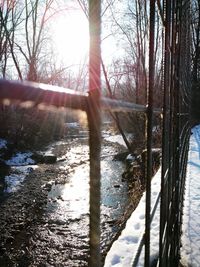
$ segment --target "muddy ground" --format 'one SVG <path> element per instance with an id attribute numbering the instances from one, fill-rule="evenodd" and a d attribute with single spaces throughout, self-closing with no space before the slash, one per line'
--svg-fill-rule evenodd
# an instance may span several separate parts
<path id="1" fill-rule="evenodd" d="M 46 209 L 48 198 L 48 192 L 51 190 L 52 184 L 61 184 L 67 182 L 67 173 L 73 172 L 74 166 L 69 167 L 62 172 L 58 167 L 59 163 L 51 165 L 39 164 L 39 168 L 33 171 L 25 181 L 23 185 L 19 190 L 4 198 L 0 205 L 0 267 L 32 267 L 36 266 L 45 267 L 55 266 L 64 267 L 76 267 L 87 266 L 88 254 L 88 232 L 89 214 L 84 214 L 81 218 L 69 219 L 67 224 L 57 218 L 48 216 Z M 60 146 L 60 148 L 55 151 L 57 156 L 62 156 L 68 148 L 64 146 Z M 80 227 L 79 222 L 80 220 L 85 222 L 86 227 Z M 126 212 L 128 215 L 133 208 L 131 204 Z M 117 237 L 117 233 L 114 233 L 111 238 Z M 121 220 L 121 228 L 124 225 Z"/>
<path id="2" fill-rule="evenodd" d="M 30 179 L 28 178 L 21 189 L 10 196 L 1 203 L 0 210 L 0 262 L 2 267 L 11 266 L 49 266 L 47 261 L 46 265 L 43 264 L 42 253 L 39 258 L 35 259 L 33 253 L 35 240 L 37 239 L 37 229 L 40 225 L 44 225 L 43 216 L 43 212 L 47 202 L 48 191 L 52 187 L 47 183 L 53 179 L 56 179 L 58 174 L 53 166 L 44 166 L 44 165 L 29 175 Z M 41 242 L 44 246 L 42 250 L 46 249 L 46 256 L 48 256 L 48 246 L 46 246 L 49 238 L 40 236 Z"/>

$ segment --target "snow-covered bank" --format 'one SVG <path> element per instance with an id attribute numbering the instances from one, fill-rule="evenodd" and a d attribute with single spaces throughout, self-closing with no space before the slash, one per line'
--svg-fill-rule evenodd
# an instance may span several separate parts
<path id="1" fill-rule="evenodd" d="M 181 239 L 182 243 L 181 252 L 181 262 L 183 266 L 200 267 L 200 217 L 199 213 L 200 209 L 200 181 L 199 183 L 200 175 L 200 124 L 192 129 L 193 134 L 190 139 L 190 145 L 186 181 L 186 186 L 183 216 L 183 224 L 182 228 L 183 232 Z M 140 239 L 144 229 L 144 224 L 145 194 L 144 194 L 138 206 L 127 222 L 126 226 L 121 235 L 113 244 L 106 258 L 104 267 L 129 267 L 133 261 L 135 253 L 136 253 Z M 159 204 L 152 222 L 151 233 L 151 248 L 153 248 L 151 255 L 152 261 L 154 256 L 158 253 L 159 220 Z M 160 188 L 160 169 L 152 181 L 152 207 Z M 140 259 L 138 266 L 144 266 L 143 259 Z"/>
<path id="2" fill-rule="evenodd" d="M 6 149 L 7 147 L 7 141 L 4 139 L 0 138 L 0 149 L 4 149 L 2 148 Z"/>
<path id="3" fill-rule="evenodd" d="M 119 134 L 115 135 L 111 135 L 104 138 L 105 140 L 110 142 L 117 143 L 121 145 L 126 147 L 126 145 L 124 141 L 122 136 Z M 127 134 L 128 141 L 129 140 L 134 136 L 131 134 Z"/>
<path id="4" fill-rule="evenodd" d="M 11 170 L 11 174 L 6 176 L 5 177 L 5 187 L 4 192 L 6 193 L 10 193 L 15 192 L 21 187 L 23 182 L 28 174 L 34 170 L 32 169 L 36 169 L 37 167 L 37 165 L 35 165 L 30 167 L 28 166 L 24 166 L 16 167 Z"/>
<path id="5" fill-rule="evenodd" d="M 122 232 L 120 237 L 113 244 L 110 250 L 107 255 L 104 267 L 112 267 L 110 266 L 119 267 L 127 267 L 131 265 L 140 242 L 140 240 L 144 231 L 145 217 L 145 193 L 140 201 L 140 203 L 127 222 L 125 228 Z M 151 256 L 152 262 L 158 252 L 158 248 L 159 216 L 159 203 L 154 216 L 151 227 L 151 241 L 152 247 Z M 152 181 L 152 197 L 151 202 L 153 207 L 158 197 L 158 193 L 160 188 L 160 178 L 161 174 L 160 169 L 155 176 Z M 138 266 L 143 266 L 143 256 L 140 260 Z"/>
<path id="6" fill-rule="evenodd" d="M 23 153 L 19 152 L 17 153 L 10 158 L 12 159 L 10 159 L 6 161 L 5 161 L 7 165 L 12 166 L 23 166 L 31 164 L 31 165 L 35 164 L 35 162 L 32 158 L 31 160 L 32 153 L 31 152 L 27 152 Z"/>
<path id="7" fill-rule="evenodd" d="M 190 140 L 190 145 L 188 163 L 187 173 L 186 180 L 186 188 L 184 205 L 183 216 L 183 227 L 181 255 L 181 263 L 185 266 L 200 267 L 200 124 L 192 129 L 192 133 Z"/>
<path id="8" fill-rule="evenodd" d="M 16 157 L 14 156 L 6 163 L 11 166 L 10 174 L 5 176 L 4 180 L 5 184 L 5 187 L 4 192 L 6 193 L 10 193 L 15 192 L 21 187 L 23 182 L 28 174 L 38 167 L 37 165 L 33 165 L 34 163 L 34 161 L 30 158 L 27 155 L 29 153 L 24 153 L 25 155 L 24 155 L 21 153 L 17 153 Z M 21 156 L 18 155 L 20 154 Z"/>
<path id="9" fill-rule="evenodd" d="M 37 165 L 34 165 L 35 161 L 31 158 L 32 154 L 31 152 L 27 152 L 23 153 L 19 152 L 15 154 L 8 160 L 3 160 L 3 156 L 0 152 L 1 162 L 6 164 L 4 165 L 6 166 L 10 166 L 9 175 L 6 175 L 4 179 L 4 183 L 5 185 L 4 189 L 4 193 L 10 193 L 14 192 L 18 190 L 22 184 L 22 183 L 28 174 L 33 171 L 33 169 L 37 168 Z M 0 150 L 5 152 L 8 148 L 8 142 L 4 139 L 0 139 Z"/>

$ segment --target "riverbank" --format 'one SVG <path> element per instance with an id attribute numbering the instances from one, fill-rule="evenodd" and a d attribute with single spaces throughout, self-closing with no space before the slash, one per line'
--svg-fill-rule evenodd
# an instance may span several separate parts
<path id="1" fill-rule="evenodd" d="M 28 174 L 21 187 L 3 200 L 0 206 L 0 261 L 2 267 L 13 266 L 83 266 L 87 266 L 88 252 L 88 226 L 89 222 L 88 203 L 88 195 L 86 192 L 88 185 L 88 175 L 84 175 L 88 172 L 88 152 L 87 139 L 72 139 L 67 141 L 57 142 L 47 149 L 56 155 L 58 159 L 57 164 L 39 164 L 37 169 Z M 121 182 L 121 175 L 125 167 L 122 162 L 113 161 L 109 155 L 118 153 L 124 150 L 122 146 L 104 140 L 102 150 L 103 183 L 102 184 L 103 191 L 102 196 L 102 251 L 104 255 L 113 241 L 118 235 L 130 210 L 133 209 L 132 202 L 128 195 L 129 188 L 127 182 Z M 76 185 L 82 189 L 77 196 L 75 194 L 70 196 L 70 192 L 77 192 Z"/>

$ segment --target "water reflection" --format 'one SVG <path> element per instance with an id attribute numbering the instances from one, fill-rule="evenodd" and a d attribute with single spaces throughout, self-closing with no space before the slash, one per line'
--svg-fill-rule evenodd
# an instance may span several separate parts
<path id="1" fill-rule="evenodd" d="M 126 183 L 122 183 L 121 179 L 121 175 L 124 169 L 124 166 L 122 162 L 117 161 L 113 161 L 112 158 L 107 158 L 107 160 L 103 160 L 101 163 L 102 177 L 102 187 L 101 192 L 102 204 L 107 207 L 111 207 L 110 214 L 115 219 L 116 219 L 123 214 L 123 212 L 128 201 L 128 187 Z"/>
<path id="2" fill-rule="evenodd" d="M 63 185 L 61 184 L 54 185 L 49 193 L 48 210 L 52 210 L 56 208 L 56 212 L 60 217 L 60 219 L 75 219 L 75 218 L 79 219 L 83 214 L 88 214 L 89 210 L 89 196 L 88 191 L 89 193 L 88 176 L 88 165 L 82 166 L 77 167 L 75 171 L 71 176 L 69 182 Z"/>
<path id="3" fill-rule="evenodd" d="M 89 165 L 88 158 L 89 160 L 88 152 L 89 154 L 88 146 L 84 144 L 81 144 L 80 140 L 77 140 L 76 145 L 71 147 L 66 154 L 66 160 L 60 164 L 60 168 L 64 173 L 65 171 L 68 178 L 67 183 L 54 185 L 49 193 L 49 199 L 47 207 L 48 212 L 53 216 L 65 221 L 73 219 L 80 219 L 81 217 L 89 214 Z M 111 154 L 115 153 L 115 149 L 111 145 L 103 148 L 103 154 L 104 156 L 101 162 L 101 207 L 102 221 L 111 220 L 119 220 L 123 214 L 129 201 L 128 194 L 128 187 L 126 183 L 121 181 L 121 175 L 124 169 L 124 166 L 122 162 L 112 160 Z M 71 172 L 69 171 L 69 167 L 74 170 Z"/>

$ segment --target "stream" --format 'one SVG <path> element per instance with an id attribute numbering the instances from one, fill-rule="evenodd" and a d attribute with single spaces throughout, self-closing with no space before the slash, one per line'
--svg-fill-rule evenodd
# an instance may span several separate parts
<path id="1" fill-rule="evenodd" d="M 5 234 L 1 234 L 0 245 L 0 258 L 1 266 L 52 266 L 66 267 L 87 266 L 89 245 L 88 246 L 89 218 L 89 152 L 87 138 L 70 138 L 52 144 L 46 151 L 46 153 L 54 153 L 58 158 L 57 163 L 50 165 L 40 164 L 24 181 L 21 187 L 18 191 L 11 194 L 1 203 L 0 225 L 4 224 L 4 230 Z M 103 258 L 116 236 L 117 236 L 124 221 L 124 215 L 130 203 L 128 191 L 128 184 L 122 181 L 121 176 L 125 167 L 122 162 L 113 160 L 113 155 L 125 150 L 125 148 L 119 144 L 107 141 L 104 139 L 102 143 L 101 168 L 102 172 L 101 187 L 101 247 Z M 13 232 L 10 228 L 13 227 L 18 229 Z M 8 206 L 12 208 L 8 212 Z M 7 221 L 2 218 L 6 216 Z M 21 227 L 18 227 L 20 221 Z"/>

